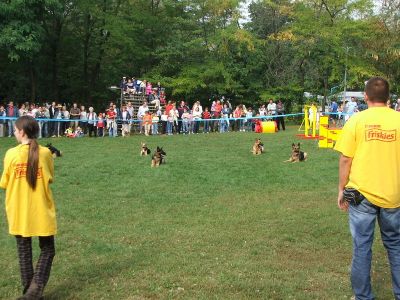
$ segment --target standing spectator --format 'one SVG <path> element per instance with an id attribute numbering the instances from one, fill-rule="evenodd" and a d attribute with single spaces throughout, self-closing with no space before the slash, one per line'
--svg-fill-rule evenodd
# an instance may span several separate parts
<path id="1" fill-rule="evenodd" d="M 213 118 L 216 119 L 220 119 L 221 117 L 222 108 L 223 108 L 220 101 L 218 99 L 215 103 L 214 108 L 214 113 Z M 216 120 L 214 123 L 213 128 L 216 133 L 218 130 L 219 120 Z"/>
<path id="2" fill-rule="evenodd" d="M 167 124 L 167 133 L 168 135 L 172 135 L 172 131 L 174 123 L 174 117 L 175 113 L 174 109 L 171 109 L 169 115 L 168 113 Z"/>
<path id="3" fill-rule="evenodd" d="M 193 117 L 193 123 L 194 121 L 193 128 L 193 133 L 198 134 L 202 113 L 200 110 L 200 106 L 199 105 L 195 105 L 192 113 Z"/>
<path id="4" fill-rule="evenodd" d="M 6 117 L 11 118 L 17 118 L 18 116 L 18 110 L 16 106 L 15 107 L 13 101 L 10 101 L 6 108 Z M 8 137 L 10 137 L 12 136 L 14 131 L 14 127 L 15 119 L 8 119 Z"/>
<path id="5" fill-rule="evenodd" d="M 383 244 L 387 251 L 391 270 L 394 299 L 400 299 L 400 163 L 400 140 L 397 135 L 400 131 L 400 119 L 397 113 L 386 107 L 386 102 L 389 98 L 389 83 L 384 78 L 374 77 L 369 80 L 365 87 L 365 98 L 369 108 L 349 119 L 343 129 L 341 136 L 336 144 L 335 149 L 341 153 L 339 165 L 338 207 L 342 210 L 348 211 L 350 230 L 353 242 L 353 254 L 351 270 L 351 282 L 355 299 L 375 299 L 371 285 L 371 272 L 372 250 L 376 220 L 378 220 Z"/>
<path id="6" fill-rule="evenodd" d="M 89 137 L 92 137 L 92 133 L 95 138 L 97 135 L 96 129 L 97 115 L 94 111 L 94 109 L 93 107 L 89 107 L 89 111 L 87 115 L 87 125 L 88 129 Z"/>
<path id="7" fill-rule="evenodd" d="M 278 102 L 276 106 L 276 110 L 278 117 L 276 118 L 277 128 L 279 131 L 281 126 L 283 128 L 281 129 L 285 131 L 285 124 L 283 115 L 285 114 L 285 109 L 284 105 L 281 100 L 278 100 Z"/>
<path id="8" fill-rule="evenodd" d="M 247 131 L 252 132 L 253 130 L 253 124 L 254 126 L 253 117 L 253 111 L 251 107 L 249 107 L 246 113 L 246 119 Z"/>
<path id="9" fill-rule="evenodd" d="M 185 101 L 181 101 L 177 109 L 178 111 L 178 131 L 180 132 L 184 132 L 183 128 L 182 130 L 183 122 L 183 117 L 182 117 L 185 110 L 188 111 L 189 109 L 185 103 Z M 168 112 L 169 114 L 169 111 Z"/>
<path id="10" fill-rule="evenodd" d="M 210 127 L 210 123 L 211 115 L 208 109 L 208 107 L 205 107 L 205 109 L 203 113 L 202 118 L 204 121 L 204 126 L 203 133 L 209 133 Z"/>
<path id="11" fill-rule="evenodd" d="M 52 101 L 51 106 L 49 108 L 49 119 L 54 120 L 56 119 L 56 116 L 58 112 L 58 109 L 56 105 L 56 102 Z M 49 136 L 54 137 L 56 136 L 56 131 L 57 123 L 54 121 L 50 121 L 48 127 Z"/>
<path id="12" fill-rule="evenodd" d="M 144 127 L 144 131 L 146 136 L 150 136 L 149 135 L 151 131 L 152 120 L 152 116 L 150 111 L 146 111 L 146 113 L 143 118 Z"/>
<path id="13" fill-rule="evenodd" d="M 60 137 L 63 132 L 65 131 L 64 128 L 64 122 L 61 121 L 64 117 L 61 104 L 59 104 L 58 103 L 56 112 L 54 116 L 55 120 L 57 120 L 57 122 L 55 122 L 55 130 L 53 133 L 53 137 L 58 136 L 56 137 Z"/>
<path id="14" fill-rule="evenodd" d="M 131 116 L 131 120 L 130 120 L 128 129 L 129 133 L 130 136 L 132 128 L 132 127 L 134 115 L 134 108 L 131 102 L 129 100 L 127 103 L 127 110 L 130 116 Z"/>
<path id="15" fill-rule="evenodd" d="M 0 105 L 0 137 L 4 137 L 5 133 L 4 132 L 6 120 L 4 118 L 6 117 L 6 113 L 5 109 L 3 105 Z"/>
<path id="16" fill-rule="evenodd" d="M 223 106 L 223 108 L 221 114 L 220 128 L 220 132 L 227 132 L 229 127 L 229 124 L 230 110 L 227 104 L 225 103 Z"/>
<path id="17" fill-rule="evenodd" d="M 81 106 L 80 111 L 80 119 L 79 126 L 80 126 L 83 133 L 86 134 L 87 132 L 87 113 L 85 107 L 86 106 Z"/>
<path id="18" fill-rule="evenodd" d="M 166 112 L 166 110 L 164 110 L 161 116 L 161 118 L 162 132 L 160 133 L 165 134 L 167 133 L 167 129 L 168 115 Z"/>
<path id="19" fill-rule="evenodd" d="M 269 104 L 267 105 L 267 109 L 268 115 L 275 116 L 276 114 L 276 103 L 274 103 L 272 99 L 269 99 Z"/>
<path id="20" fill-rule="evenodd" d="M 110 107 L 107 113 L 107 127 L 109 131 L 109 137 L 117 137 L 117 126 L 116 119 L 117 115 L 113 107 Z"/>
<path id="21" fill-rule="evenodd" d="M 139 123 L 139 133 L 142 133 L 143 131 L 143 118 L 145 115 L 148 110 L 149 112 L 149 109 L 145 100 L 142 105 L 139 107 L 138 111 L 137 116 Z"/>
<path id="22" fill-rule="evenodd" d="M 351 97 L 351 101 L 347 102 L 346 106 L 346 110 L 345 121 L 348 121 L 349 118 L 354 115 L 354 113 L 358 112 L 358 108 L 357 101 L 355 97 Z"/>
<path id="23" fill-rule="evenodd" d="M 239 104 L 235 109 L 233 113 L 233 117 L 236 119 L 234 120 L 235 126 L 235 131 L 240 131 L 241 120 L 238 118 L 241 118 L 242 114 L 242 112 Z"/>
<path id="24" fill-rule="evenodd" d="M 19 117 L 20 116 L 24 116 L 27 115 L 28 110 L 27 109 L 25 104 L 21 104 L 20 108 L 18 112 Z"/>
<path id="25" fill-rule="evenodd" d="M 333 101 L 331 103 L 330 108 L 329 110 L 331 114 L 330 117 L 332 121 L 334 127 L 335 125 L 336 127 L 336 121 L 338 117 L 338 105 L 335 99 L 333 99 Z"/>
<path id="26" fill-rule="evenodd" d="M 15 236 L 17 245 L 21 278 L 24 295 L 17 299 L 41 299 L 46 285 L 49 279 L 53 260 L 55 255 L 54 236 L 57 232 L 55 205 L 50 187 L 54 177 L 54 162 L 51 152 L 45 147 L 39 146 L 36 139 L 39 129 L 37 122 L 32 117 L 22 116 L 15 123 L 15 136 L 19 145 L 7 151 L 4 160 L 4 168 L 0 183 L 0 188 L 6 189 L 6 210 L 10 234 Z M 39 237 L 40 254 L 35 269 L 32 263 L 32 237 Z"/>
<path id="27" fill-rule="evenodd" d="M 62 107 L 63 119 L 66 120 L 70 120 L 70 114 L 65 105 L 63 106 Z M 68 125 L 71 123 L 68 121 L 64 121 L 63 123 L 62 121 L 62 126 L 61 126 L 63 130 L 62 133 L 64 133 L 68 127 Z"/>
<path id="28" fill-rule="evenodd" d="M 122 126 L 122 130 L 121 128 L 122 133 L 122 137 L 129 136 L 129 125 L 131 121 L 131 116 L 127 110 L 126 106 L 124 106 L 123 105 L 121 114 Z"/>
<path id="29" fill-rule="evenodd" d="M 180 132 L 183 134 L 188 134 L 189 132 L 189 113 L 188 113 L 186 108 L 185 107 L 183 113 L 181 117 L 181 121 L 182 127 Z"/>
<path id="30" fill-rule="evenodd" d="M 80 110 L 77 105 L 77 103 L 73 103 L 73 107 L 70 110 L 69 114 L 69 118 L 72 120 L 70 126 L 71 126 L 73 130 L 77 128 L 79 124 L 80 114 L 81 111 Z"/>
<path id="31" fill-rule="evenodd" d="M 104 134 L 105 123 L 103 115 L 103 113 L 99 113 L 96 125 L 97 129 L 97 136 L 102 137 L 104 137 L 105 133 Z"/>
<path id="32" fill-rule="evenodd" d="M 153 113 L 152 120 L 152 134 L 154 135 L 158 135 L 158 128 L 160 117 L 161 112 L 159 109 L 154 115 Z"/>

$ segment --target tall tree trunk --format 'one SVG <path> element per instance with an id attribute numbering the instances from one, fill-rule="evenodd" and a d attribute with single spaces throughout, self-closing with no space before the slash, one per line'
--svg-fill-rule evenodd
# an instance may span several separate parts
<path id="1" fill-rule="evenodd" d="M 83 52 L 83 88 L 84 100 L 86 103 L 90 99 L 89 86 L 89 77 L 88 66 L 89 50 L 91 34 L 91 17 L 90 13 L 87 13 L 85 17 L 84 27 L 84 31 Z"/>
<path id="2" fill-rule="evenodd" d="M 60 43 L 62 27 L 62 23 L 60 20 L 56 20 L 54 26 L 55 24 L 55 37 L 52 43 L 52 55 L 51 53 L 52 59 L 52 80 L 53 94 L 54 100 L 59 101 L 60 99 L 60 93 L 58 79 L 58 62 L 59 64 L 58 57 L 59 43 Z"/>
<path id="3" fill-rule="evenodd" d="M 30 87 L 31 87 L 30 90 L 31 94 L 30 97 L 30 101 L 31 103 L 35 103 L 36 101 L 36 93 L 37 87 L 36 78 L 36 74 L 34 68 L 33 60 L 30 60 L 29 63 L 29 69 Z"/>

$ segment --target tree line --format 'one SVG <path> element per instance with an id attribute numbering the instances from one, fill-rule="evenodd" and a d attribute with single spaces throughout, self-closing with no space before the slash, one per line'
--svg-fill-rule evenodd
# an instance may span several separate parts
<path id="1" fill-rule="evenodd" d="M 44 100 L 70 103 L 76 101 L 92 105 L 100 105 L 118 97 L 118 93 L 109 89 L 110 85 L 118 85 L 123 75 L 159 82 L 166 88 L 168 98 L 205 101 L 221 95 L 241 103 L 261 103 L 270 98 L 282 98 L 288 105 L 305 102 L 304 92 L 327 96 L 344 89 L 344 73 L 347 72 L 347 90 L 363 90 L 365 80 L 374 75 L 382 75 L 390 80 L 393 92 L 400 93 L 400 0 L 383 0 L 378 2 L 371 0 L 256 0 L 252 1 L 230 0 L 2 0 L 0 6 L 0 101 L 7 99 L 36 102 Z M 244 4 L 249 17 L 243 20 Z"/>

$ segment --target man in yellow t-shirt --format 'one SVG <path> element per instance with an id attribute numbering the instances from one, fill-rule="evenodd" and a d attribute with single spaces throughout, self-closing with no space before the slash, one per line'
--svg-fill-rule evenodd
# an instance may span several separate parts
<path id="1" fill-rule="evenodd" d="M 384 78 L 374 77 L 367 82 L 365 89 L 365 99 L 368 105 L 368 109 L 352 116 L 343 128 L 342 135 L 334 148 L 341 153 L 339 164 L 339 182 L 338 205 L 340 209 L 349 211 L 349 219 L 350 229 L 353 241 L 353 255 L 351 273 L 352 288 L 356 299 L 374 299 L 371 286 L 370 276 L 372 253 L 372 247 L 376 218 L 380 227 L 383 244 L 387 250 L 391 269 L 395 299 L 400 300 L 400 159 L 400 117 L 398 113 L 386 106 L 386 102 L 389 98 L 389 84 Z"/>

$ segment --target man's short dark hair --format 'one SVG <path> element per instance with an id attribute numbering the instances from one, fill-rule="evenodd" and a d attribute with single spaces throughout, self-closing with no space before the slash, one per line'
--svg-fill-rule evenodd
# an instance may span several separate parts
<path id="1" fill-rule="evenodd" d="M 389 84 L 387 80 L 381 77 L 373 77 L 367 81 L 365 88 L 365 93 L 367 94 L 368 98 L 371 102 L 377 102 L 386 103 L 390 96 L 389 91 Z"/>

